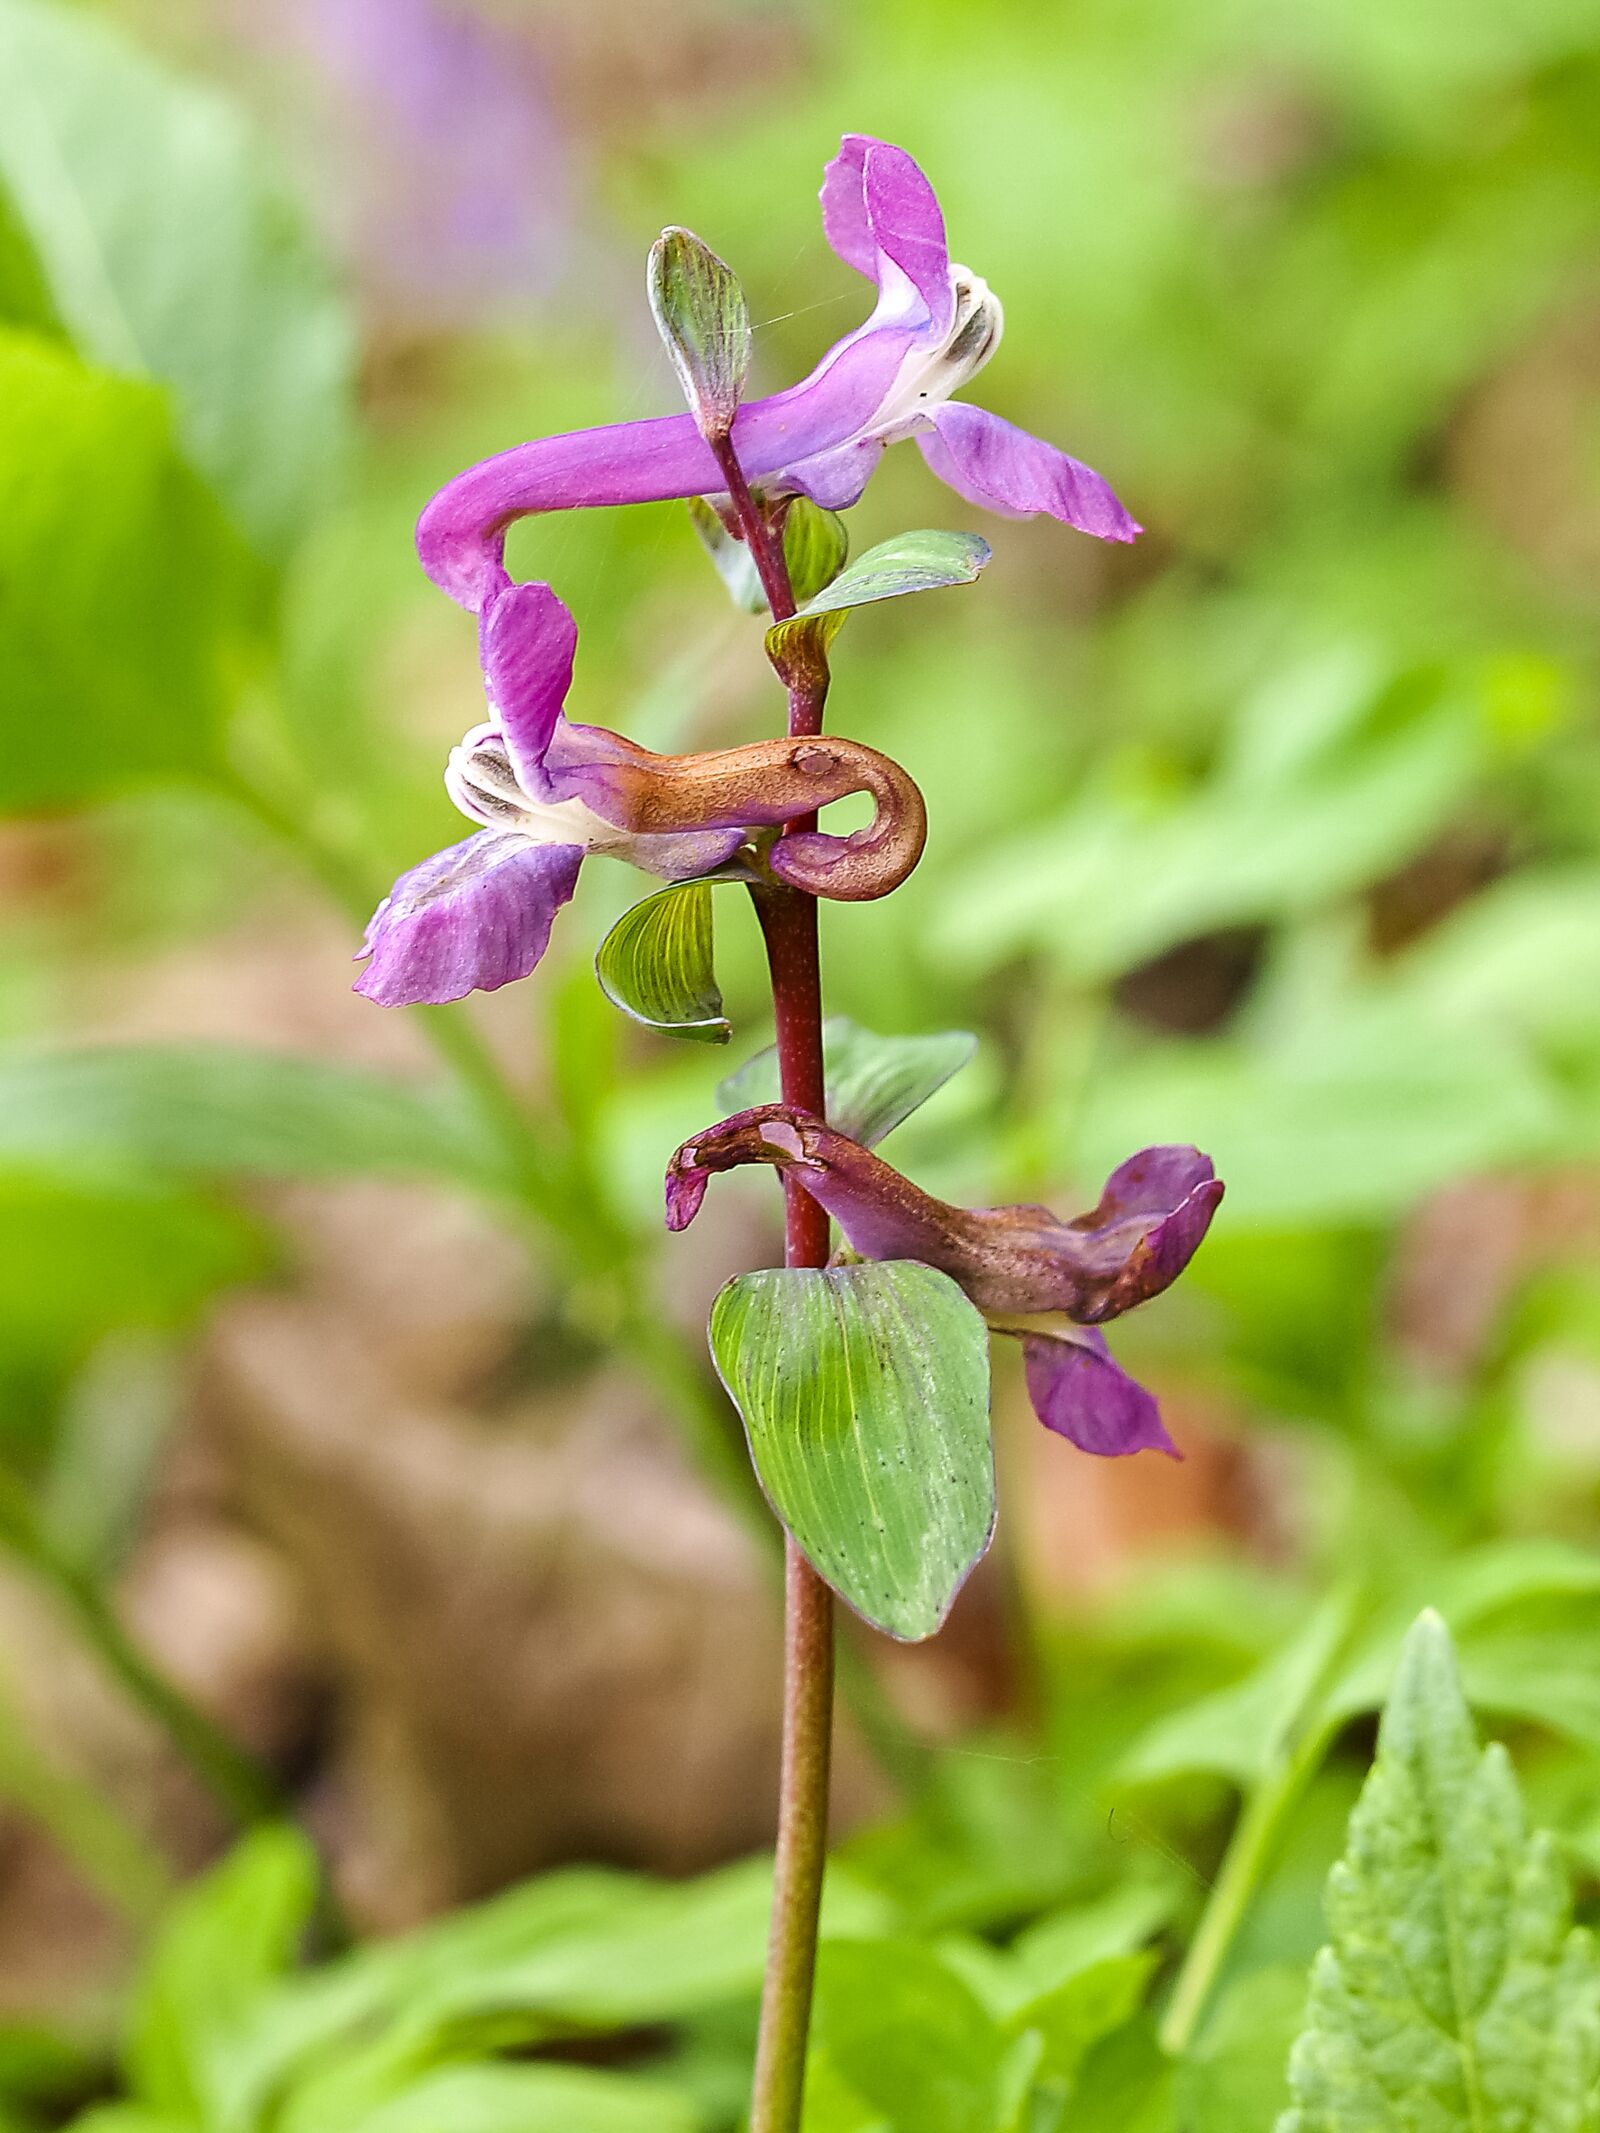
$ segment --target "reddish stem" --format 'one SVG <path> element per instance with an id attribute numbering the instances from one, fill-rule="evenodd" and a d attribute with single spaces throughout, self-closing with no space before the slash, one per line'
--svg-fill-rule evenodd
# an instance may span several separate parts
<path id="1" fill-rule="evenodd" d="M 749 2133 L 799 2133 L 827 1837 L 834 1678 L 833 1596 L 792 1540 L 786 1537 L 783 1745 L 772 1908 Z M 822 1117 L 825 1099 L 817 904 L 812 897 L 775 883 L 753 893 L 769 963 L 783 1101 Z M 725 439 L 712 441 L 738 524 L 754 559 L 774 620 L 788 620 L 796 611 L 781 536 L 753 497 L 731 444 Z M 786 1179 L 785 1264 L 792 1268 L 822 1268 L 829 1257 L 829 1221 L 823 1208 L 796 1184 Z M 795 738 L 820 735 L 829 676 L 821 660 L 812 675 L 789 688 L 788 731 Z M 785 825 L 784 835 L 815 826 L 815 815 Z"/>

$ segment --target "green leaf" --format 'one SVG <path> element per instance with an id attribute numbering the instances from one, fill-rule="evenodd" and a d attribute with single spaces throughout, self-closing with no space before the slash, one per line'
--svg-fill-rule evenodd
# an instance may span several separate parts
<path id="1" fill-rule="evenodd" d="M 977 535 L 924 529 L 895 536 L 863 553 L 798 609 L 795 618 L 773 625 L 765 635 L 769 656 L 780 671 L 808 657 L 812 647 L 825 654 L 849 610 L 888 599 L 974 582 L 992 554 L 988 543 Z"/>
<path id="2" fill-rule="evenodd" d="M 823 1025 L 827 1120 L 839 1131 L 867 1148 L 878 1144 L 969 1062 L 977 1050 L 977 1037 L 966 1031 L 948 1031 L 922 1036 L 881 1036 L 841 1016 L 827 1018 Z M 777 1051 L 769 1046 L 717 1085 L 718 1104 L 728 1113 L 778 1101 L 781 1093 Z"/>
<path id="3" fill-rule="evenodd" d="M 602 991 L 624 1013 L 659 1033 L 714 1044 L 726 1043 L 732 1034 L 714 972 L 712 887 L 709 878 L 673 885 L 648 896 L 622 914 L 604 938 L 595 957 L 595 972 Z"/>
<path id="4" fill-rule="evenodd" d="M 357 2093 L 342 2077 L 346 2070 L 336 2062 L 328 2075 L 291 2099 L 276 2122 L 284 2133 L 327 2133 L 334 2125 L 353 2133 L 699 2133 L 700 2116 L 686 2098 L 657 2083 L 607 2072 L 560 2065 L 470 2065 L 439 2068 L 362 2110 Z"/>
<path id="5" fill-rule="evenodd" d="M 754 560 L 746 543 L 729 531 L 714 507 L 703 498 L 686 499 L 686 506 L 692 525 L 736 606 L 752 615 L 767 612 L 767 603 Z"/>
<path id="6" fill-rule="evenodd" d="M 183 448 L 254 543 L 267 555 L 281 553 L 304 527 L 342 442 L 354 347 L 350 324 L 296 211 L 269 173 L 247 128 L 224 98 L 167 74 L 90 11 L 27 0 L 0 0 L 0 178 L 41 265 L 55 307 L 82 353 L 110 369 L 171 384 Z"/>
<path id="7" fill-rule="evenodd" d="M 849 536 L 844 519 L 800 495 L 789 504 L 783 526 L 784 554 L 796 607 L 804 607 L 836 581 L 848 558 Z"/>
<path id="8" fill-rule="evenodd" d="M 1412 2133 L 1591 2133 L 1600 2122 L 1600 1968 L 1587 1935 L 1570 1927 L 1570 1903 L 1552 1838 L 1527 1833 L 1514 1775 L 1503 1748 L 1493 1744 L 1480 1754 L 1443 1621 L 1427 1612 L 1408 1636 L 1381 1725 L 1376 1758 L 1352 1817 L 1345 1857 L 1330 1877 L 1326 1900 L 1330 1939 L 1314 1965 L 1306 2022 L 1289 2061 L 1293 2105 L 1280 2122 L 1280 2133 L 1367 2133 L 1379 2126 Z"/>
<path id="9" fill-rule="evenodd" d="M 299 1831 L 280 1826 L 257 1830 L 180 1898 L 154 1940 L 134 1994 L 127 2059 L 133 2086 L 140 2098 L 158 2110 L 198 2117 L 206 2124 L 228 2124 L 241 2077 L 236 2047 L 273 1987 L 289 1968 L 312 1915 L 319 1886 L 319 1866 L 312 1848 Z"/>
<path id="10" fill-rule="evenodd" d="M 451 1093 L 287 1054 L 225 1045 L 96 1048 L 0 1054 L 0 1162 L 70 1171 L 113 1168 L 183 1174 L 324 1177 L 346 1174 L 435 1174 L 487 1184 L 495 1177 L 494 1151 Z"/>
<path id="11" fill-rule="evenodd" d="M 1305 1995 L 1303 1967 L 1285 1963 L 1245 1975 L 1227 1990 L 1199 2042 L 1182 2059 L 1175 2085 L 1180 2121 L 1186 2133 L 1268 2133 L 1287 2099 L 1286 2063 L 1303 2018 Z"/>
<path id="12" fill-rule="evenodd" d="M 821 1951 L 817 1980 L 815 2025 L 817 2041 L 835 2074 L 897 2133 L 994 2133 L 1000 2111 L 1007 2046 L 1004 2034 L 966 1984 L 924 1942 L 887 1940 L 831 1941 Z"/>
<path id="13" fill-rule="evenodd" d="M 974 582 L 991 557 L 990 545 L 978 535 L 929 529 L 899 534 L 867 550 L 825 586 L 825 599 L 820 592 L 799 611 L 808 614 L 832 613 L 893 598 Z"/>
<path id="14" fill-rule="evenodd" d="M 164 395 L 154 386 L 89 370 L 56 343 L 0 328 L 0 697 L 7 709 L 7 744 L 0 758 L 0 808 L 74 806 L 141 779 L 202 774 L 215 763 L 234 678 L 254 625 L 250 570 L 209 494 L 175 453 Z"/>
<path id="15" fill-rule="evenodd" d="M 783 533 L 785 559 L 796 602 L 809 601 L 838 575 L 848 554 L 848 532 L 842 519 L 802 497 L 795 497 L 786 510 Z M 691 521 L 736 606 L 754 615 L 769 612 L 766 596 L 748 546 L 727 528 L 717 511 L 701 497 L 686 500 Z"/>
<path id="16" fill-rule="evenodd" d="M 737 1277 L 722 1289 L 711 1307 L 710 1342 L 716 1366 L 745 1423 L 755 1467 L 776 1512 L 818 1571 L 867 1621 L 903 1640 L 922 1640 L 938 1630 L 965 1578 L 988 1547 L 995 1514 L 993 1458 L 989 1432 L 987 1333 L 980 1315 L 948 1276 L 911 1261 L 823 1269 L 769 1269 Z"/>
<path id="17" fill-rule="evenodd" d="M 1108 1957 L 1085 1967 L 1017 2009 L 1009 2018 L 1008 2029 L 1014 2037 L 1036 2032 L 1043 2046 L 1037 2065 L 1038 2081 L 1057 2085 L 1064 2095 L 1070 2091 L 1091 2048 L 1126 2023 L 1139 2008 L 1158 1959 L 1153 1950 Z"/>
<path id="18" fill-rule="evenodd" d="M 750 367 L 752 329 L 742 288 L 734 272 L 692 232 L 674 226 L 663 231 L 650 250 L 646 287 L 654 319 L 698 426 L 708 438 L 727 437 Z"/>

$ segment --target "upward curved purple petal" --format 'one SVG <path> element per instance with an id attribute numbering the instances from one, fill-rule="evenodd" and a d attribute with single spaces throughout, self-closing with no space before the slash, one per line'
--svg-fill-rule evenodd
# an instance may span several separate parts
<path id="1" fill-rule="evenodd" d="M 923 171 L 904 150 L 871 137 L 857 134 L 843 136 L 838 154 L 827 164 L 820 196 L 825 237 L 838 257 L 878 285 L 880 296 L 879 323 L 916 312 L 934 340 L 948 332 L 954 314 L 945 226 L 937 198 Z"/>
<path id="2" fill-rule="evenodd" d="M 688 412 L 533 440 L 479 463 L 448 482 L 424 509 L 417 527 L 418 554 L 429 577 L 459 603 L 477 612 L 503 583 L 504 532 L 519 517 L 564 509 L 637 503 L 717 493 L 724 484 L 717 463 Z M 837 344 L 808 379 L 787 391 L 741 407 L 731 434 L 745 472 L 756 483 L 795 462 L 832 450 L 866 426 L 887 393 L 916 337 L 911 328 L 882 328 Z"/>
<path id="3" fill-rule="evenodd" d="M 538 845 L 514 833 L 483 831 L 427 859 L 401 877 L 370 922 L 362 954 L 369 960 L 354 989 L 381 1005 L 444 1004 L 475 990 L 491 991 L 530 974 L 543 955 L 555 915 L 574 893 L 584 849 L 577 845 Z"/>
<path id="4" fill-rule="evenodd" d="M 843 135 L 838 153 L 826 164 L 820 195 L 824 236 L 837 257 L 871 281 L 877 278 L 877 247 L 868 215 L 865 196 L 865 164 L 868 150 L 876 144 L 872 137 L 859 134 Z"/>
<path id="5" fill-rule="evenodd" d="M 571 685 L 578 630 L 570 611 L 546 583 L 528 583 L 510 586 L 493 597 L 480 615 L 480 654 L 490 711 L 502 735 L 519 784 L 531 797 L 553 797 L 544 763 Z"/>
<path id="6" fill-rule="evenodd" d="M 1098 538 L 1130 542 L 1142 531 L 1101 476 L 1057 448 L 981 408 L 953 400 L 932 412 L 933 431 L 920 434 L 917 440 L 930 469 L 965 499 L 1005 516 L 1026 517 L 1045 514 Z"/>

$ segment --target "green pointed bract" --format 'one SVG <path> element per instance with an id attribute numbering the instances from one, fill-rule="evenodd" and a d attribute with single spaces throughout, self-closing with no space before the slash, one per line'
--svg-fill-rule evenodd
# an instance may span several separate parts
<path id="1" fill-rule="evenodd" d="M 691 231 L 668 227 L 651 248 L 647 279 L 649 299 L 657 328 L 676 369 L 695 420 L 706 438 L 725 438 L 731 428 L 751 362 L 751 329 L 743 290 L 734 272 Z"/>
<path id="2" fill-rule="evenodd" d="M 861 1146 L 874 1147 L 971 1061 L 978 1041 L 969 1031 L 947 1031 L 918 1036 L 882 1036 L 842 1016 L 828 1018 L 823 1025 L 827 1122 Z M 717 1101 L 726 1114 L 781 1100 L 777 1050 L 769 1046 L 718 1084 Z"/>
<path id="3" fill-rule="evenodd" d="M 1315 1963 L 1305 2026 L 1290 2056 L 1291 2109 L 1280 2118 L 1277 2133 L 1595 2133 L 1600 2126 L 1600 1969 L 1587 1933 L 1572 1928 L 1569 1893 L 1552 1838 L 1526 1830 L 1516 1779 L 1502 1747 L 1479 1750 L 1445 1623 L 1430 1611 L 1409 1633 L 1380 1729 L 1376 1759 L 1351 1820 L 1345 1857 L 1331 1874 L 1325 1903 L 1331 1938 Z"/>
<path id="4" fill-rule="evenodd" d="M 774 1509 L 818 1573 L 871 1624 L 902 1640 L 919 1641 L 937 1632 L 962 1584 L 989 1544 L 995 1513 L 987 1332 L 980 1315 L 949 1277 L 913 1261 L 892 1261 L 826 1269 L 768 1269 L 734 1278 L 718 1293 L 710 1316 L 710 1346 L 719 1373 L 743 1418 L 755 1467 Z"/>
<path id="5" fill-rule="evenodd" d="M 596 977 L 607 998 L 631 1018 L 663 1034 L 720 1045 L 732 1036 L 714 971 L 712 877 L 672 885 L 649 896 L 622 914 L 601 942 L 595 958 Z M 726 873 L 714 879 L 738 878 Z"/>

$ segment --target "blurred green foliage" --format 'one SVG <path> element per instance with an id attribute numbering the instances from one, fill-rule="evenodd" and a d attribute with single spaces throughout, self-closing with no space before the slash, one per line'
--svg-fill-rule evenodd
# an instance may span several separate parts
<path id="1" fill-rule="evenodd" d="M 1292 1567 L 1169 1568 L 1100 1619 L 1036 1622 L 1040 1738 L 1006 1735 L 941 1756 L 900 1818 L 850 1840 L 833 1880 L 840 1942 L 822 1976 L 812 2132 L 920 2133 L 1111 2133 L 1265 2133 L 1280 2108 L 1321 1906 L 1404 1625 L 1427 1603 L 1450 1620 L 1470 1698 L 1514 1734 L 1526 1790 L 1595 1898 L 1600 1306 L 1581 1222 L 1525 1194 L 1510 1280 L 1461 1356 L 1431 1363 L 1397 1336 L 1390 1270 L 1432 1196 L 1499 1177 L 1594 1179 L 1600 1111 L 1600 741 L 1595 722 L 1600 494 L 1600 24 L 1580 0 L 1377 0 L 818 3 L 763 11 L 772 75 L 665 94 L 594 146 L 584 269 L 513 328 L 367 340 L 359 395 L 354 318 L 236 94 L 184 81 L 97 9 L 0 0 L 0 798 L 71 856 L 71 891 L 18 896 L 0 932 L 0 1447 L 56 1547 L 88 1566 L 134 1518 L 147 1461 L 103 1462 L 106 1343 L 179 1342 L 215 1295 L 280 1263 L 249 1186 L 262 1177 L 417 1173 L 481 1192 L 574 1271 L 583 1327 L 644 1338 L 663 1156 L 714 1109 L 707 1063 L 616 1022 L 584 966 L 635 885 L 596 866 L 520 1014 L 538 1107 L 519 1124 L 460 1035 L 431 1082 L 240 1048 L 81 1049 L 80 995 L 144 956 L 273 919 L 290 872 L 344 900 L 350 936 L 394 870 L 455 832 L 438 780 L 445 749 L 480 713 L 469 626 L 415 571 L 409 533 L 419 503 L 456 467 L 527 435 L 674 404 L 628 289 L 663 220 L 695 227 L 744 278 L 764 387 L 797 377 L 863 302 L 816 229 L 817 169 L 843 126 L 904 141 L 937 182 L 955 247 L 1004 297 L 1009 334 L 976 397 L 1102 467 L 1150 531 L 1124 554 L 1040 526 L 977 525 L 996 555 L 978 588 L 863 608 L 839 643 L 834 723 L 906 763 L 930 801 L 928 856 L 903 895 L 823 917 L 830 1007 L 884 1031 L 979 1030 L 981 1060 L 903 1130 L 897 1160 L 938 1191 L 1075 1204 L 1133 1144 L 1194 1139 L 1229 1181 L 1224 1216 L 1182 1291 L 1129 1327 L 1125 1351 L 1248 1443 L 1291 1453 Z M 149 1952 L 123 2064 L 131 2097 L 82 2121 L 98 2133 L 680 2132 L 731 2125 L 739 2104 L 766 1894 L 759 1869 L 673 1890 L 587 1871 L 528 1885 L 400 1945 L 296 1970 L 314 1880 L 298 1840 L 269 1832 L 182 1900 Z M 515 534 L 513 567 L 554 580 L 583 629 L 574 710 L 660 745 L 715 745 L 776 723 L 755 621 L 731 616 L 685 513 L 670 507 L 541 522 Z M 139 1912 L 160 1896 L 137 1841 L 45 1775 L 4 1711 L 0 1784 Z M 106 2078 L 99 2044 L 0 2030 L 0 2129 L 36 2133 Z M 901 451 L 851 520 L 854 552 L 959 508 Z M 754 932 L 723 898 L 717 957 L 739 1057 L 764 1042 Z M 515 2055 L 648 2028 L 629 2070 Z M 701 1397 L 656 1350 L 644 1362 L 692 1430 Z M 1572 1365 L 1583 1391 L 1554 1408 L 1549 1363 Z"/>

